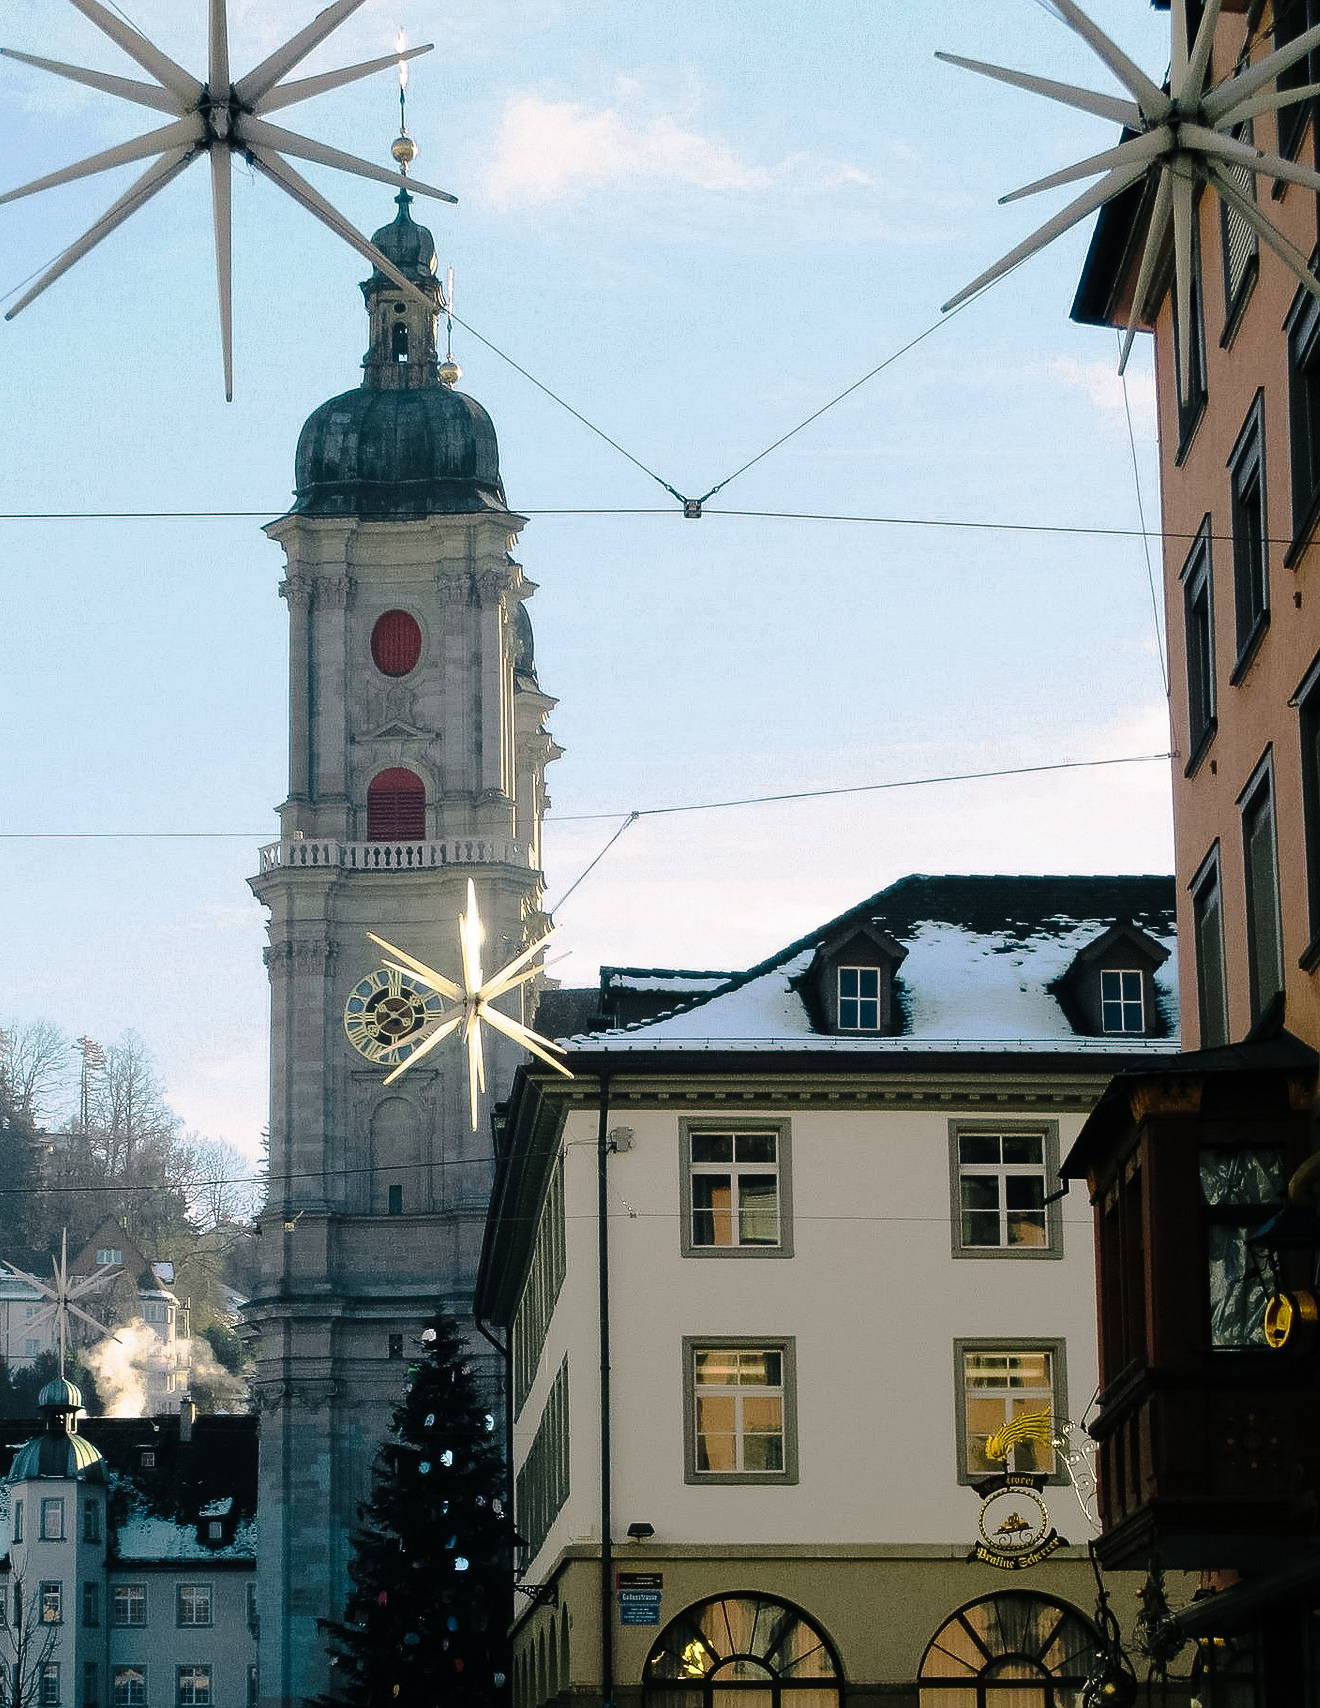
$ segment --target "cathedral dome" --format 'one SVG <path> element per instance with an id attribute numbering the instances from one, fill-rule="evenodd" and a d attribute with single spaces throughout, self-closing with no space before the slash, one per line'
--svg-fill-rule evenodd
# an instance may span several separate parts
<path id="1" fill-rule="evenodd" d="M 502 511 L 507 508 L 499 471 L 497 439 L 491 419 L 480 403 L 438 382 L 409 389 L 377 389 L 369 384 L 328 401 L 312 413 L 302 430 L 296 452 L 296 512 L 315 515 L 402 518 L 439 513 Z"/>
<path id="2" fill-rule="evenodd" d="M 414 288 L 406 290 L 377 268 L 363 286 L 371 330 L 361 389 L 331 399 L 312 413 L 302 429 L 296 455 L 294 511 L 311 515 L 393 519 L 506 510 L 494 426 L 482 406 L 449 384 L 458 369 L 439 365 L 435 326 L 443 297 L 435 278 L 436 253 L 432 233 L 410 217 L 411 196 L 404 190 L 397 197 L 399 215 L 373 235 L 373 243 Z"/>

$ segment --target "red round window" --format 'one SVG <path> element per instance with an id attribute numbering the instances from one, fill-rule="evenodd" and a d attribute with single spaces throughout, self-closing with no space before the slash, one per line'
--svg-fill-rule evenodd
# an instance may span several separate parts
<path id="1" fill-rule="evenodd" d="M 379 670 L 387 676 L 398 677 L 410 673 L 416 666 L 420 657 L 422 638 L 420 627 L 412 615 L 405 611 L 396 609 L 384 613 L 377 621 L 372 631 L 371 648 L 373 660 Z"/>
<path id="2" fill-rule="evenodd" d="M 425 789 L 421 778 L 407 769 L 395 767 L 379 772 L 369 783 L 367 794 L 368 841 L 419 840 L 425 837 Z"/>

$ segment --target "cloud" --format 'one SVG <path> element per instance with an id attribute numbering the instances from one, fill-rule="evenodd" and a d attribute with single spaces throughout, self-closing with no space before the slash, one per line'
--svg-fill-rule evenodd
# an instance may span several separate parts
<path id="1" fill-rule="evenodd" d="M 645 116 L 628 109 L 641 96 L 640 84 L 629 78 L 618 85 L 619 104 L 593 109 L 578 101 L 551 101 L 533 93 L 514 96 L 507 102 L 495 140 L 492 163 L 486 177 L 486 189 L 495 201 L 549 201 L 579 190 L 652 177 L 715 192 L 762 190 L 787 178 L 810 181 L 815 187 L 870 183 L 868 176 L 857 168 L 795 154 L 773 168 L 747 163 L 723 142 L 690 129 L 668 114 Z"/>
<path id="2" fill-rule="evenodd" d="M 1126 376 L 1118 375 L 1115 364 L 1105 360 L 1082 361 L 1069 356 L 1059 356 L 1049 363 L 1049 372 L 1069 385 L 1084 392 L 1094 407 L 1102 413 L 1123 420 L 1125 386 L 1135 434 L 1141 440 L 1154 440 L 1157 435 L 1156 401 L 1153 369 L 1149 366 L 1129 368 Z"/>

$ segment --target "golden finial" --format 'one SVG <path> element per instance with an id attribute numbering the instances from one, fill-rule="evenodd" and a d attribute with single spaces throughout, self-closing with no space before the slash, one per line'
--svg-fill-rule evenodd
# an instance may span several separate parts
<path id="1" fill-rule="evenodd" d="M 401 29 L 396 36 L 395 49 L 400 56 L 398 65 L 400 120 L 400 133 L 391 146 L 391 155 L 399 167 L 401 174 L 406 177 L 410 165 L 418 153 L 418 147 L 408 132 L 406 124 L 406 90 L 408 79 L 408 65 L 403 56 L 406 46 L 404 33 Z"/>

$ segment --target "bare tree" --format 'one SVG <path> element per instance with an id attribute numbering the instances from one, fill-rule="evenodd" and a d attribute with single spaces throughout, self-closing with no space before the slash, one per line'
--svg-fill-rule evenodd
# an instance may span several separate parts
<path id="1" fill-rule="evenodd" d="M 236 1226 L 246 1226 L 254 1219 L 260 1200 L 260 1187 L 252 1162 L 227 1141 L 190 1134 L 180 1148 L 188 1156 L 188 1175 L 185 1185 L 190 1219 L 199 1232 L 210 1232 Z"/>
<path id="2" fill-rule="evenodd" d="M 16 1111 L 38 1125 L 48 1125 L 67 1110 L 73 1077 L 71 1055 L 73 1048 L 67 1036 L 58 1026 L 46 1021 L 23 1023 L 13 1022 L 0 1031 L 0 1071 L 5 1089 Z"/>
<path id="3" fill-rule="evenodd" d="M 59 1642 L 63 1608 L 49 1604 L 41 1589 L 31 1595 L 23 1572 L 15 1571 L 11 1577 L 11 1618 L 0 1627 L 0 1668 L 7 1672 L 10 1683 L 9 1703 L 15 1708 L 37 1708 L 42 1698 L 42 1683 L 50 1666 L 59 1666 L 53 1658 Z"/>

